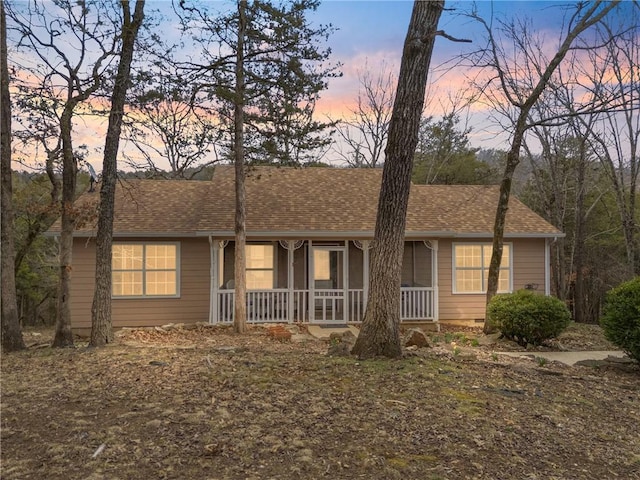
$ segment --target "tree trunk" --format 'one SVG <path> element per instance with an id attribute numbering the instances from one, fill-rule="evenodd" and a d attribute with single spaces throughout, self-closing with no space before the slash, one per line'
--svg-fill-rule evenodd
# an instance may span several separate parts
<path id="1" fill-rule="evenodd" d="M 520 151 L 526 126 L 526 121 L 527 112 L 521 111 L 517 125 L 515 130 L 511 148 L 507 155 L 506 164 L 500 186 L 498 203 L 495 216 L 493 238 L 492 253 L 487 282 L 487 289 L 486 302 L 488 306 L 491 299 L 497 292 L 499 280 L 499 268 L 502 260 L 504 231 L 513 177 L 516 168 L 520 160 Z M 497 329 L 490 318 L 487 315 L 483 330 L 485 334 L 494 333 Z"/>
<path id="2" fill-rule="evenodd" d="M 1 115 L 0 135 L 1 163 L 1 171 L 0 180 L 1 188 L 1 219 L 0 223 L 1 261 L 0 265 L 1 271 L 1 343 L 3 351 L 13 351 L 20 350 L 25 348 L 19 321 L 15 277 L 15 256 L 12 187 L 11 150 L 11 111 L 9 87 L 8 55 L 6 40 L 6 18 L 4 1 L 0 0 L 0 39 Z"/>
<path id="3" fill-rule="evenodd" d="M 112 267 L 112 248 L 114 205 L 117 176 L 117 156 L 127 91 L 130 81 L 130 73 L 137 33 L 143 20 L 144 0 L 137 0 L 132 20 L 128 0 L 122 0 L 123 19 L 122 36 L 122 49 L 112 97 L 108 128 L 106 135 L 100 195 L 100 206 L 96 242 L 96 260 L 95 287 L 92 308 L 92 326 L 89 346 L 102 346 L 113 341 L 113 335 L 111 315 Z"/>
<path id="4" fill-rule="evenodd" d="M 583 140 L 581 147 L 580 154 L 580 162 L 578 169 L 576 183 L 575 221 L 574 242 L 574 259 L 575 283 L 573 291 L 573 311 L 574 321 L 579 322 L 587 322 L 585 312 L 586 311 L 584 262 L 585 258 L 585 239 L 586 235 L 585 228 L 584 199 L 585 195 L 585 172 L 587 163 L 585 158 L 586 154 Z"/>
<path id="5" fill-rule="evenodd" d="M 413 158 L 418 139 L 418 133 L 425 95 L 427 77 L 439 19 L 444 7 L 443 1 L 415 1 L 404 46 L 394 106 L 390 124 L 381 189 L 379 199 L 371 266 L 368 302 L 361 330 L 352 352 L 362 358 L 369 358 L 380 355 L 395 358 L 402 355 L 399 330 L 400 318 L 401 273 L 407 208 L 410 189 Z"/>
<path id="6" fill-rule="evenodd" d="M 247 4 L 246 0 L 240 0 L 238 4 L 239 24 L 238 22 L 237 54 L 235 70 L 236 81 L 234 113 L 234 144 L 235 184 L 235 277 L 234 328 L 235 333 L 245 333 L 247 329 L 246 322 L 246 254 L 245 250 L 246 240 L 246 224 L 245 179 L 246 175 L 244 161 L 244 98 L 245 92 L 244 69 L 244 40 L 246 29 L 246 14 Z"/>
<path id="7" fill-rule="evenodd" d="M 73 233 L 75 220 L 74 204 L 77 174 L 77 166 L 72 145 L 72 118 L 73 110 L 77 102 L 69 101 L 66 105 L 60 120 L 60 134 L 62 139 L 63 151 L 62 191 L 61 204 L 61 230 L 59 242 L 59 255 L 60 265 L 55 334 L 52 347 L 73 347 L 74 343 L 71 325 L 71 312 L 70 308 L 71 286 Z"/>

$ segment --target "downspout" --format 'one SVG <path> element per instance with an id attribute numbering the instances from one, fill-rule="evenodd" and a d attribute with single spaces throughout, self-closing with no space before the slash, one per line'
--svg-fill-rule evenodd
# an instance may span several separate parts
<path id="1" fill-rule="evenodd" d="M 551 278 L 550 266 L 551 264 L 551 253 L 550 255 L 551 247 L 551 243 L 557 241 L 557 237 L 555 236 L 551 242 L 549 238 L 545 238 L 545 295 L 548 296 L 551 294 L 550 288 Z"/>

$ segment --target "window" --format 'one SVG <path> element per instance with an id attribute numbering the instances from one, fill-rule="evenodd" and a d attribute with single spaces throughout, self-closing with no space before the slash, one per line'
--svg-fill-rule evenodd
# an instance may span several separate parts
<path id="1" fill-rule="evenodd" d="M 274 285 L 274 248 L 273 244 L 246 244 L 246 288 L 249 290 L 256 290 L 273 289 Z"/>
<path id="2" fill-rule="evenodd" d="M 128 244 L 114 243 L 112 255 L 112 296 L 117 297 L 173 297 L 178 296 L 178 244 L 174 243 L 165 244 L 157 243 L 142 243 Z"/>
<path id="3" fill-rule="evenodd" d="M 315 249 L 314 252 L 314 280 L 321 281 L 326 281 L 331 280 L 331 260 L 330 256 L 331 252 L 328 250 L 319 250 Z"/>
<path id="4" fill-rule="evenodd" d="M 468 244 L 460 243 L 453 245 L 453 271 L 454 275 L 453 288 L 453 293 L 486 293 L 488 274 L 492 251 L 492 244 Z M 510 244 L 504 244 L 503 249 L 502 261 L 500 267 L 498 289 L 499 292 L 509 292 L 511 288 L 512 257 Z"/>

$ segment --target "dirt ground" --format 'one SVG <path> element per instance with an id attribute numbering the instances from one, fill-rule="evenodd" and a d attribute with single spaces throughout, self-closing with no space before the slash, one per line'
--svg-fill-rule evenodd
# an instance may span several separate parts
<path id="1" fill-rule="evenodd" d="M 246 336 L 234 336 L 229 329 L 200 326 L 194 329 L 122 331 L 115 345 L 89 350 L 80 340 L 76 349 L 55 350 L 48 347 L 50 330 L 25 332 L 28 351 L 1 356 L 1 479 L 468 479 L 640 479 L 640 367 L 634 364 L 586 367 L 499 356 L 493 352 L 518 348 L 505 340 L 488 345 L 477 330 L 431 333 L 432 347 L 411 350 L 403 360 L 360 361 L 352 357 L 327 357 L 327 342 L 281 342 L 267 336 L 264 327 L 254 327 Z M 597 326 L 574 326 L 545 349 L 611 349 Z"/>

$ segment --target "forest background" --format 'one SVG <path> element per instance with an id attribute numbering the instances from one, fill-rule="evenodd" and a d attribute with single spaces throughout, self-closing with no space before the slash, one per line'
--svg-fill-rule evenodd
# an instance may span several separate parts
<path id="1" fill-rule="evenodd" d="M 640 14 L 635 2 L 626 2 L 577 42 L 530 115 L 521 161 L 514 178 L 514 194 L 567 235 L 552 244 L 552 293 L 568 303 L 576 321 L 597 323 L 604 291 L 640 273 L 640 257 L 638 253 L 636 200 L 640 127 Z M 414 161 L 414 183 L 463 184 L 494 184 L 500 182 L 515 115 L 511 99 L 504 93 L 525 91 L 569 24 L 572 4 L 516 2 L 503 2 L 461 3 L 448 5 L 441 21 L 447 32 L 472 39 L 472 44 L 458 44 L 439 37 L 434 52 L 429 91 Z M 320 55 L 315 84 L 290 120 L 291 131 L 278 134 L 297 147 L 286 149 L 257 129 L 247 139 L 251 163 L 265 163 L 370 168 L 382 167 L 402 39 L 412 3 L 408 2 L 306 2 L 310 24 L 318 35 L 312 41 Z M 203 64 L 204 46 L 177 3 L 149 2 L 139 41 L 139 53 L 134 61 L 119 158 L 119 176 L 209 179 L 216 164 L 230 162 L 229 125 L 224 119 L 224 108 L 201 90 L 193 66 Z M 11 19 L 25 18 L 26 4 L 13 2 L 8 21 L 8 51 L 13 112 L 14 203 L 16 238 L 16 278 L 19 314 L 23 326 L 54 323 L 59 261 L 56 241 L 43 235 L 58 214 L 56 180 L 60 178 L 61 161 L 56 123 L 64 106 L 56 100 L 60 87 Z M 74 157 L 80 169 L 77 195 L 88 189 L 92 169 L 99 173 L 108 113 L 107 99 L 113 87 L 114 69 L 107 63 L 99 88 L 74 119 Z M 48 21 L 63 18 L 64 2 L 43 2 L 41 12 Z M 221 2 L 203 3 L 214 18 L 227 12 Z M 68 32 L 53 35 L 70 48 L 71 58 L 77 54 Z M 118 13 L 95 1 L 91 5 L 107 17 Z M 359 27 L 340 21 L 357 18 Z M 96 30 L 106 39 L 114 32 Z M 292 136 L 294 130 L 306 135 Z"/>

